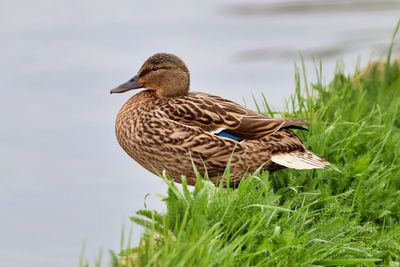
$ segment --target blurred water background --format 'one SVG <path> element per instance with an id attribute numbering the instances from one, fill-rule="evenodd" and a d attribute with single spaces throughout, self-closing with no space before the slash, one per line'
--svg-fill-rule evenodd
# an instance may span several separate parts
<path id="1" fill-rule="evenodd" d="M 0 4 L 1 53 L 0 74 L 1 95 L 0 100 L 0 256 L 1 266 L 77 266 L 82 244 L 86 241 L 86 257 L 90 260 L 95 258 L 101 245 L 106 255 L 108 249 L 119 250 L 121 228 L 124 223 L 127 232 L 131 226 L 127 217 L 143 207 L 145 195 L 152 192 L 166 193 L 166 186 L 162 180 L 146 171 L 130 159 L 119 146 L 114 135 L 114 120 L 119 109 L 132 93 L 111 96 L 108 90 L 132 77 L 147 57 L 157 52 L 169 52 L 180 56 L 191 70 L 191 89 L 216 94 L 253 108 L 252 95 L 260 101 L 262 92 L 275 110 L 282 110 L 285 101 L 294 90 L 294 62 L 299 62 L 299 50 L 304 54 L 311 81 L 314 73 L 312 58 L 322 61 L 324 82 L 332 78 L 337 60 L 341 59 L 349 72 L 353 71 L 361 57 L 361 65 L 384 56 L 400 14 L 400 2 L 392 0 L 337 0 L 199 1 L 106 1 L 2 0 Z M 146 199 L 147 208 L 162 210 L 164 205 L 153 195 Z M 133 225 L 133 244 L 137 243 L 141 232 L 139 227 Z"/>

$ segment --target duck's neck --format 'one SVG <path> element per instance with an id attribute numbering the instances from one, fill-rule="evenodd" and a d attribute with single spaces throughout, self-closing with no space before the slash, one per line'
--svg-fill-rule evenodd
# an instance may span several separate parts
<path id="1" fill-rule="evenodd" d="M 190 77 L 188 73 L 177 73 L 176 75 L 172 77 L 164 78 L 163 82 L 159 84 L 160 85 L 155 88 L 154 87 L 156 93 L 158 97 L 162 99 L 174 97 L 185 96 L 189 93 L 190 81 Z"/>
<path id="2" fill-rule="evenodd" d="M 166 99 L 168 98 L 184 96 L 188 94 L 189 90 L 189 88 L 177 87 L 172 86 L 170 87 L 165 87 L 165 86 L 161 88 L 155 91 L 154 91 L 158 98 L 162 99 Z"/>

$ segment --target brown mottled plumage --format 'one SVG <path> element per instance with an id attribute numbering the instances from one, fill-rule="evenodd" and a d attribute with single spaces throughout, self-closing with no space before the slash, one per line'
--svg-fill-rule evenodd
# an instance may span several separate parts
<path id="1" fill-rule="evenodd" d="M 214 183 L 220 181 L 229 160 L 232 154 L 231 165 L 230 184 L 235 187 L 249 173 L 253 172 L 263 165 L 263 169 L 272 172 L 287 167 L 303 169 L 321 168 L 329 164 L 322 158 L 307 150 L 299 138 L 288 127 L 309 123 L 301 119 L 294 119 L 272 118 L 249 110 L 233 102 L 220 97 L 198 92 L 189 92 L 190 79 L 188 70 L 183 61 L 171 54 L 160 53 L 154 55 L 147 60 L 140 69 L 137 75 L 127 82 L 112 90 L 111 93 L 119 93 L 139 88 L 147 89 L 131 97 L 123 106 L 117 116 L 115 128 L 118 141 L 124 150 L 135 160 L 152 173 L 165 171 L 177 182 L 181 182 L 181 175 L 186 175 L 189 185 L 194 185 L 196 181 L 190 156 L 201 173 L 206 170 L 210 180 Z M 237 140 L 216 135 L 222 131 L 243 140 Z"/>

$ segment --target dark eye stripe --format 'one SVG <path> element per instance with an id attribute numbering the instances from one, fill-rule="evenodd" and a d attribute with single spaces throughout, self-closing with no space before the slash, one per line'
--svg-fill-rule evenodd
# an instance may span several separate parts
<path id="1" fill-rule="evenodd" d="M 147 68 L 149 69 L 144 69 L 141 73 L 140 72 L 138 76 L 141 77 L 142 77 L 152 71 L 156 71 L 151 68 Z M 158 67 L 158 71 L 160 69 L 171 69 L 171 67 Z"/>

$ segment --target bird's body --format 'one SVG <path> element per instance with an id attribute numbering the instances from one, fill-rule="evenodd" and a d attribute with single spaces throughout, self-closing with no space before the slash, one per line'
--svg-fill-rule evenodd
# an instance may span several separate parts
<path id="1" fill-rule="evenodd" d="M 167 54 L 156 54 L 147 60 L 142 67 L 138 75 L 128 82 L 113 90 L 112 92 L 120 92 L 143 87 L 148 89 L 131 97 L 123 106 L 117 116 L 115 128 L 118 142 L 127 153 L 131 157 L 145 168 L 153 173 L 165 171 L 177 182 L 181 182 L 181 175 L 187 176 L 188 184 L 193 185 L 197 181 L 193 168 L 193 162 L 201 174 L 205 172 L 213 183 L 219 183 L 229 161 L 231 161 L 230 174 L 230 182 L 231 186 L 237 186 L 242 179 L 260 167 L 271 172 L 287 167 L 302 169 L 320 168 L 328 164 L 324 159 L 307 150 L 299 138 L 288 128 L 299 124 L 303 124 L 308 122 L 300 119 L 292 119 L 272 118 L 249 110 L 233 102 L 220 97 L 198 92 L 189 92 L 189 75 L 185 65 L 177 57 Z M 183 73 L 168 76 L 171 69 Z M 164 88 L 162 83 L 169 83 Z M 175 85 L 182 88 L 173 89 Z M 187 72 L 186 82 L 184 72 Z M 153 72 L 153 77 L 148 74 Z M 176 81 L 176 77 L 182 80 Z"/>

